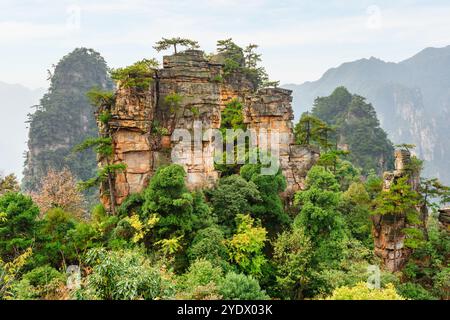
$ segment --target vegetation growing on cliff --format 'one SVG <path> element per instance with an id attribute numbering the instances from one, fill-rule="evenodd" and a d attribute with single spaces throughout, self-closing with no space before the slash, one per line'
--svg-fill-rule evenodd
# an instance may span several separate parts
<path id="1" fill-rule="evenodd" d="M 77 179 L 86 179 L 92 175 L 96 167 L 96 158 L 93 152 L 86 151 L 75 155 L 71 152 L 73 147 L 88 137 L 97 135 L 97 128 L 92 108 L 85 94 L 94 87 L 104 90 L 112 90 L 112 83 L 108 74 L 108 69 L 104 60 L 98 53 L 90 49 L 78 48 L 61 59 L 51 74 L 49 90 L 41 100 L 39 105 L 34 113 L 29 115 L 30 126 L 27 157 L 25 163 L 24 177 L 22 183 L 22 189 L 30 191 L 37 191 L 42 179 L 51 168 L 59 171 L 67 167 Z"/>
<path id="2" fill-rule="evenodd" d="M 312 111 L 312 115 L 318 118 L 334 128 L 334 132 L 330 132 L 329 141 L 339 146 L 347 148 L 350 152 L 348 159 L 355 165 L 361 168 L 365 176 L 372 169 L 381 174 L 382 171 L 393 167 L 393 146 L 383 129 L 381 129 L 373 106 L 365 101 L 363 97 L 350 94 L 346 88 L 338 86 L 330 96 L 326 97 L 320 97 L 315 100 Z"/>
<path id="3" fill-rule="evenodd" d="M 259 65 L 261 61 L 261 54 L 255 53 L 258 46 L 254 44 L 250 44 L 244 48 L 238 46 L 231 38 L 217 41 L 217 52 L 223 56 L 224 70 L 224 77 L 231 77 L 236 73 L 243 73 L 253 85 L 255 89 L 262 87 L 269 87 L 278 86 L 279 82 L 277 81 L 269 81 L 269 78 L 265 68 Z"/>

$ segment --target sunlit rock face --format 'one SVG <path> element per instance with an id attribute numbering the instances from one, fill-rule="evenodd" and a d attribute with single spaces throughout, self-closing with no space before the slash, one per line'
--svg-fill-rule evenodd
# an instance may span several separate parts
<path id="1" fill-rule="evenodd" d="M 120 205 L 128 195 L 142 191 L 147 185 L 153 174 L 160 166 L 172 163 L 182 164 L 187 173 L 186 182 L 189 189 L 213 188 L 220 176 L 214 165 L 214 138 L 206 133 L 210 129 L 219 129 L 221 125 L 221 112 L 230 101 L 237 99 L 244 104 L 244 121 L 249 129 L 259 132 L 263 128 L 270 132 L 276 131 L 281 134 L 278 143 L 280 167 L 287 180 L 288 187 L 285 193 L 286 196 L 303 187 L 306 173 L 319 157 L 318 150 L 301 146 L 295 145 L 292 124 L 293 114 L 291 105 L 292 99 L 290 90 L 272 88 L 256 90 L 253 85 L 244 75 L 236 74 L 227 77 L 223 76 L 223 63 L 215 56 L 208 59 L 201 50 L 187 50 L 163 58 L 163 68 L 155 71 L 154 80 L 147 91 L 141 91 L 119 85 L 116 94 L 116 100 L 111 112 L 112 116 L 109 125 L 113 134 L 114 163 L 126 163 L 126 171 L 117 174 L 115 180 L 116 204 Z M 190 134 L 194 140 L 193 145 L 199 148 L 194 151 L 192 145 L 185 145 L 176 132 L 185 132 Z M 108 207 L 110 198 L 102 191 L 102 202 Z M 195 137 L 195 132 L 201 132 L 200 137 Z M 261 142 L 257 140 L 255 147 L 259 147 Z M 175 96 L 177 103 L 171 103 Z M 98 122 L 101 131 L 103 126 Z"/>

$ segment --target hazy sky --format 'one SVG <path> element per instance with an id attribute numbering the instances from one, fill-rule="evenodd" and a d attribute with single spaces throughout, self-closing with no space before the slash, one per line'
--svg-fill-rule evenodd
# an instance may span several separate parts
<path id="1" fill-rule="evenodd" d="M 298 83 L 319 78 L 323 72 L 346 61 L 373 56 L 389 61 L 400 61 L 428 46 L 444 46 L 450 44 L 450 1 L 402 0 L 391 1 L 337 0 L 323 1 L 205 0 L 186 1 L 132 0 L 80 0 L 76 1 L 50 0 L 0 0 L 0 81 L 11 83 L 20 83 L 32 88 L 47 86 L 46 71 L 65 54 L 79 46 L 92 47 L 101 53 L 111 67 L 124 66 L 144 57 L 158 56 L 152 48 L 153 43 L 162 37 L 179 36 L 196 39 L 206 51 L 213 51 L 217 39 L 232 37 L 238 44 L 244 45 L 250 42 L 259 44 L 266 68 L 273 79 L 286 83 Z"/>

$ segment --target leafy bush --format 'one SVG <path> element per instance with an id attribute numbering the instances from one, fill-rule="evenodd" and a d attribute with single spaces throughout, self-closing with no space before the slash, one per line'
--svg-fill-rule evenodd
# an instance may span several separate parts
<path id="1" fill-rule="evenodd" d="M 221 226 L 227 227 L 227 234 L 236 228 L 235 221 L 237 214 L 244 213 L 250 213 L 254 204 L 261 201 L 261 197 L 256 185 L 252 181 L 248 182 L 243 178 L 237 175 L 234 175 L 220 179 L 218 187 L 212 192 L 212 199 L 211 199 L 213 211 L 216 215 Z"/>
<path id="2" fill-rule="evenodd" d="M 150 85 L 153 81 L 154 69 L 158 67 L 158 62 L 153 59 L 144 59 L 137 62 L 130 66 L 123 68 L 113 69 L 111 72 L 111 78 L 116 81 L 119 81 L 122 86 L 127 87 L 135 88 L 140 90 L 144 90 L 148 89 Z"/>
<path id="3" fill-rule="evenodd" d="M 243 274 L 237 274 L 233 272 L 229 272 L 225 277 L 219 284 L 219 292 L 224 300 L 268 300 L 269 298 L 266 294 L 264 290 L 261 290 L 260 286 L 257 280 L 250 276 L 247 276 Z"/>
<path id="4" fill-rule="evenodd" d="M 392 284 L 388 284 L 386 288 L 382 289 L 372 289 L 368 288 L 367 284 L 363 282 L 359 282 L 356 286 L 352 287 L 342 287 L 335 289 L 329 300 L 404 300 L 404 298 L 397 293 L 394 286 Z"/>
<path id="5" fill-rule="evenodd" d="M 80 299 L 132 300 L 141 299 L 162 299 L 171 297 L 174 293 L 174 287 L 170 280 L 167 279 L 162 270 L 156 268 L 154 263 L 141 252 L 137 250 L 106 251 L 105 249 L 92 249 L 87 253 L 86 263 L 92 267 L 92 272 L 84 280 L 82 288 L 75 293 L 76 297 Z"/>
<path id="6" fill-rule="evenodd" d="M 227 249 L 224 243 L 224 235 L 222 231 L 216 226 L 212 226 L 207 228 L 199 230 L 193 240 L 187 252 L 190 261 L 194 261 L 198 259 L 203 259 L 207 260 L 216 266 L 224 266 L 225 262 L 227 259 Z"/>
<path id="7" fill-rule="evenodd" d="M 400 295 L 408 299 L 417 300 L 435 300 L 437 299 L 433 295 L 420 285 L 415 283 L 407 282 L 408 283 L 404 283 L 397 286 L 397 290 Z"/>
<path id="8" fill-rule="evenodd" d="M 266 259 L 262 251 L 267 240 L 266 235 L 267 233 L 265 229 L 259 226 L 254 226 L 254 220 L 248 215 L 239 214 L 236 218 L 237 224 L 237 232 L 231 239 L 226 242 L 229 250 L 229 254 L 231 261 L 236 263 L 241 270 L 249 274 L 258 276 L 261 275 L 261 268 L 266 263 Z"/>
<path id="9" fill-rule="evenodd" d="M 30 299 L 58 299 L 63 296 L 62 291 L 65 291 L 65 286 L 66 276 L 47 264 L 46 266 L 36 268 L 23 275 L 22 279 L 12 287 L 12 297 L 19 300 Z"/>
<path id="10" fill-rule="evenodd" d="M 0 197 L 0 211 L 3 215 L 3 219 L 0 219 L 0 258 L 6 262 L 11 261 L 16 257 L 17 253 L 22 252 L 32 245 L 35 239 L 35 235 L 37 231 L 39 224 L 36 219 L 39 214 L 39 209 L 33 202 L 31 198 L 20 193 L 12 193 L 10 192 Z"/>
<path id="11" fill-rule="evenodd" d="M 206 260 L 196 260 L 189 268 L 188 272 L 180 277 L 180 283 L 178 286 L 178 293 L 177 297 L 183 299 L 219 299 L 220 297 L 218 293 L 217 284 L 222 280 L 222 271 L 220 268 L 216 267 L 210 262 Z"/>
<path id="12" fill-rule="evenodd" d="M 274 254 L 273 258 L 275 263 L 277 284 L 282 291 L 284 291 L 286 295 L 292 299 L 298 299 L 301 295 L 301 291 L 308 281 L 307 269 L 311 258 L 311 245 L 310 241 L 301 228 L 295 228 L 292 230 L 286 231 L 279 235 L 274 244 Z"/>

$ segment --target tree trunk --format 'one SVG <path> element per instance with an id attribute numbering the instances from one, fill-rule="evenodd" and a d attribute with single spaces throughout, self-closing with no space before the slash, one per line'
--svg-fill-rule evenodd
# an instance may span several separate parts
<path id="1" fill-rule="evenodd" d="M 396 271 L 397 269 L 397 259 L 396 255 L 397 251 L 397 228 L 396 224 L 397 220 L 397 215 L 394 213 L 394 247 L 394 270 L 392 271 Z"/>
<path id="2" fill-rule="evenodd" d="M 115 215 L 115 195 L 111 172 L 110 172 L 108 168 L 108 185 L 110 196 L 110 206 L 112 215 Z M 110 160 L 106 159 L 107 165 L 108 166 L 110 165 L 109 161 Z"/>

